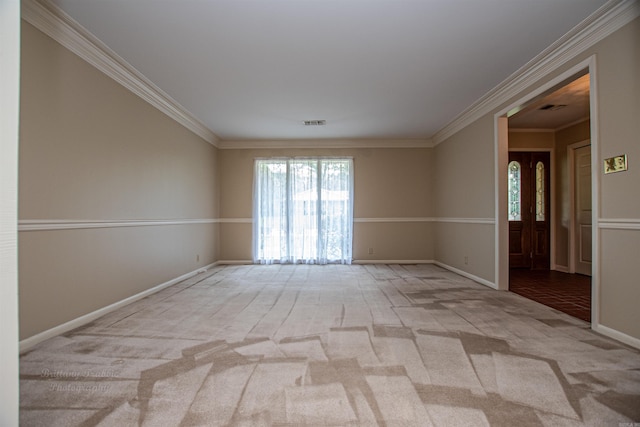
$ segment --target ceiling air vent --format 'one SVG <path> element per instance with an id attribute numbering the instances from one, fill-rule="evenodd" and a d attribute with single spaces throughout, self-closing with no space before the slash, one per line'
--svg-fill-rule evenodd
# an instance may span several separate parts
<path id="1" fill-rule="evenodd" d="M 559 104 L 548 104 L 539 108 L 539 110 L 552 111 L 558 110 L 563 108 L 567 107 L 567 105 Z"/>
<path id="2" fill-rule="evenodd" d="M 326 125 L 326 120 L 306 120 L 303 122 L 305 126 L 322 126 Z"/>

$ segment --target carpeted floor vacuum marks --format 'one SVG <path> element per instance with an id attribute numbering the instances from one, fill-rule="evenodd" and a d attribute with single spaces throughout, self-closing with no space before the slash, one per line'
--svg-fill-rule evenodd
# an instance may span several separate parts
<path id="1" fill-rule="evenodd" d="M 88 325 L 40 344 L 21 357 L 21 426 L 80 426 L 313 425 L 450 426 L 454 425 L 539 426 L 618 425 L 640 421 L 640 352 L 590 331 L 588 324 L 509 292 L 495 291 L 432 265 L 369 265 L 335 266 L 278 265 L 218 267 L 109 314 Z"/>

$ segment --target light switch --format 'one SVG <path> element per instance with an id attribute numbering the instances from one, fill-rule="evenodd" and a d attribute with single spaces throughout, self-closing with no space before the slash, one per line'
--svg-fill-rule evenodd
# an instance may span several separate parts
<path id="1" fill-rule="evenodd" d="M 606 174 L 618 172 L 627 170 L 627 159 L 626 155 L 620 155 L 615 157 L 604 159 L 604 173 Z"/>

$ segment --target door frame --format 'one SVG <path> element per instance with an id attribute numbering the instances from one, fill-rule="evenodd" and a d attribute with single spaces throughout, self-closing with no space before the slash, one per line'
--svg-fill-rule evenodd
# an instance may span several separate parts
<path id="1" fill-rule="evenodd" d="M 568 241 L 568 247 L 569 251 L 568 256 L 568 265 L 569 273 L 574 274 L 576 273 L 575 255 L 576 253 L 576 235 L 575 231 L 576 221 L 575 215 L 576 211 L 575 200 L 576 185 L 575 178 L 575 171 L 576 163 L 575 161 L 576 149 L 592 144 L 590 139 L 574 143 L 567 146 L 568 171 L 569 177 L 569 218 Z"/>
<path id="2" fill-rule="evenodd" d="M 549 194 L 550 215 L 549 230 L 549 258 L 549 270 L 556 270 L 555 256 L 556 252 L 555 242 L 556 230 L 556 218 L 555 187 L 556 183 L 555 168 L 555 151 L 551 148 L 508 148 L 507 159 L 507 165 L 508 163 L 508 152 L 549 152 L 549 183 L 550 187 Z M 507 258 L 508 256 L 508 245 L 507 247 Z"/>
<path id="3" fill-rule="evenodd" d="M 0 377 L 2 381 L 0 388 L 0 425 L 19 425 L 19 368 L 18 245 L 18 176 L 20 77 L 20 1 L 1 1 L 0 6 L 0 50 L 2 58 L 0 62 L 0 94 L 0 179 L 0 259 L 0 343 L 2 347 L 0 354 Z"/>
<path id="4" fill-rule="evenodd" d="M 508 117 L 510 112 L 516 111 L 536 97 L 543 94 L 564 81 L 586 70 L 590 77 L 590 128 L 592 172 L 592 256 L 591 329 L 599 329 L 600 250 L 599 237 L 599 217 L 600 209 L 599 196 L 600 186 L 599 163 L 597 83 L 596 56 L 591 56 L 571 67 L 554 78 L 532 90 L 494 114 L 494 145 L 495 233 L 495 288 L 502 290 L 508 290 L 509 284 L 509 260 L 507 202 Z"/>

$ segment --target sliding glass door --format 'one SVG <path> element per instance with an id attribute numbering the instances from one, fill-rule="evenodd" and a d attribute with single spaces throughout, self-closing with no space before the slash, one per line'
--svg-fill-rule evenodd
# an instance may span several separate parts
<path id="1" fill-rule="evenodd" d="M 349 158 L 297 158 L 295 159 L 257 159 L 255 163 L 254 182 L 254 261 L 260 263 L 350 263 L 352 254 L 353 194 L 353 161 Z"/>

